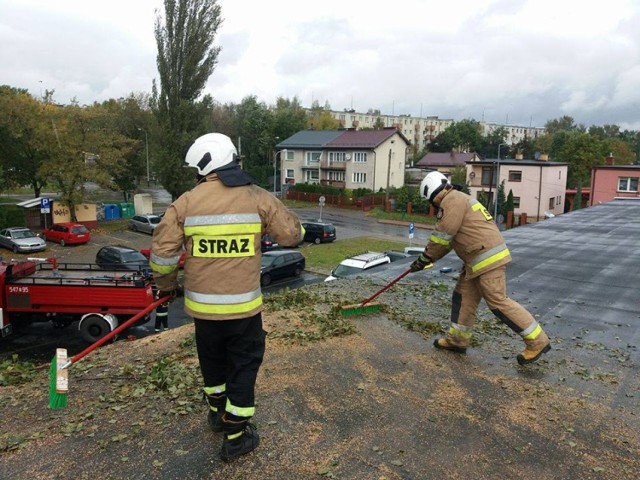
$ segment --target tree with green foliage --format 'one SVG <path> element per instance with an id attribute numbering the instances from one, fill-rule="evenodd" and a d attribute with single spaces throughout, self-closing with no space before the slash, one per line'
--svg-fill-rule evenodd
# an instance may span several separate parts
<path id="1" fill-rule="evenodd" d="M 475 152 L 480 151 L 485 143 L 480 123 L 474 120 L 463 120 L 458 122 L 453 122 L 453 124 L 437 136 L 431 146 L 432 151 L 437 152 L 448 152 L 452 151 L 461 152 Z"/>
<path id="2" fill-rule="evenodd" d="M 454 185 L 460 185 L 464 193 L 470 194 L 470 189 L 467 180 L 467 172 L 465 166 L 456 166 L 451 169 L 451 183 Z"/>
<path id="3" fill-rule="evenodd" d="M 413 211 L 417 213 L 428 213 L 430 205 L 429 200 L 423 197 L 420 192 L 419 188 L 415 188 L 412 193 L 411 198 L 412 203 Z"/>
<path id="4" fill-rule="evenodd" d="M 275 108 L 271 109 L 273 116 L 273 135 L 281 141 L 300 131 L 305 129 L 307 121 L 307 114 L 297 97 L 290 99 L 282 97 L 277 97 Z"/>
<path id="5" fill-rule="evenodd" d="M 497 213 L 503 215 L 506 219 L 506 204 L 505 183 L 504 179 L 498 186 L 496 198 L 497 204 L 497 210 L 496 208 Z"/>
<path id="6" fill-rule="evenodd" d="M 573 117 L 566 115 L 565 116 L 555 119 L 548 120 L 545 124 L 545 132 L 550 135 L 552 135 L 560 131 L 571 131 L 576 130 L 577 126 L 574 122 Z"/>
<path id="7" fill-rule="evenodd" d="M 105 189 L 118 190 L 118 186 L 114 182 L 114 177 L 127 174 L 127 165 L 125 158 L 133 154 L 138 142 L 112 129 L 113 118 L 110 113 L 99 105 L 84 108 L 74 104 L 59 109 L 53 122 L 56 130 L 57 146 L 53 148 L 47 161 L 39 166 L 39 174 L 48 180 L 60 194 L 62 203 L 68 204 L 73 221 L 75 218 L 75 205 L 84 202 L 87 196 L 86 183 L 93 182 Z"/>
<path id="8" fill-rule="evenodd" d="M 329 109 L 319 107 L 316 101 L 307 119 L 307 129 L 316 130 L 335 130 L 342 127 L 341 123 L 334 117 Z"/>
<path id="9" fill-rule="evenodd" d="M 397 205 L 397 209 L 400 211 L 406 211 L 407 205 L 411 200 L 411 196 L 409 188 L 406 184 L 400 188 L 396 197 Z"/>
<path id="10" fill-rule="evenodd" d="M 193 172 L 183 168 L 185 147 L 212 126 L 208 115 L 213 105 L 213 99 L 209 96 L 199 98 L 216 65 L 220 48 L 213 44 L 222 21 L 221 9 L 216 0 L 164 0 L 164 17 L 158 12 L 156 16 L 155 35 L 158 52 L 157 61 L 160 85 L 159 91 L 154 79 L 152 103 L 159 127 L 161 137 L 157 139 L 162 149 L 158 152 L 158 171 L 164 188 L 175 198 L 194 185 Z"/>
<path id="11" fill-rule="evenodd" d="M 124 200 L 129 201 L 132 192 L 134 192 L 142 180 L 147 181 L 147 172 L 151 178 L 155 170 L 154 159 L 151 149 L 155 143 L 154 138 L 158 138 L 157 127 L 155 118 L 149 108 L 149 96 L 145 94 L 131 94 L 127 98 L 112 99 L 89 108 L 100 108 L 105 116 L 106 128 L 110 131 L 131 139 L 133 142 L 122 151 L 119 161 L 120 167 L 112 176 L 114 186 L 123 193 Z M 147 153 L 149 157 L 149 164 L 147 164 Z M 150 152 L 145 151 L 148 146 Z"/>
<path id="12" fill-rule="evenodd" d="M 582 197 L 582 186 L 579 184 L 577 187 L 576 192 L 576 196 L 575 196 L 572 208 L 573 211 L 581 209 L 582 205 L 583 198 Z"/>
<path id="13" fill-rule="evenodd" d="M 484 138 L 482 143 L 475 152 L 486 158 L 496 158 L 500 147 L 500 154 L 501 158 L 506 158 L 509 153 L 509 145 L 505 144 L 508 137 L 508 130 L 504 127 L 498 127 L 485 137 Z"/>
<path id="14" fill-rule="evenodd" d="M 514 197 L 513 192 L 510 188 L 507 198 L 504 211 L 505 219 L 507 218 L 508 212 L 512 212 L 513 213 L 515 209 L 514 204 Z"/>
<path id="15" fill-rule="evenodd" d="M 591 174 L 592 167 L 603 164 L 607 154 L 606 150 L 606 146 L 603 141 L 587 133 L 583 133 L 578 131 L 575 131 L 568 134 L 563 146 L 559 152 L 556 160 L 569 163 L 567 185 L 574 186 L 589 183 Z"/>
<path id="16" fill-rule="evenodd" d="M 34 197 L 39 197 L 42 189 L 47 184 L 47 179 L 40 171 L 41 166 L 49 161 L 57 144 L 56 118 L 59 108 L 48 101 L 53 92 L 47 92 L 47 101 L 40 101 L 34 98 L 24 90 L 2 85 L 0 89 L 0 162 L 6 175 L 5 184 L 19 186 L 29 185 L 33 189 Z"/>

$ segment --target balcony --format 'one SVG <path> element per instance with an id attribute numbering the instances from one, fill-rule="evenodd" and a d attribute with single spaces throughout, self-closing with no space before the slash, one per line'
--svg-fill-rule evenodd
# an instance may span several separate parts
<path id="1" fill-rule="evenodd" d="M 344 189 L 346 185 L 346 181 L 328 180 L 324 179 L 320 181 L 320 182 L 322 186 L 327 186 L 337 188 Z"/>
<path id="2" fill-rule="evenodd" d="M 321 163 L 320 168 L 324 170 L 342 170 L 342 171 L 346 170 L 346 162 L 336 162 L 327 160 L 323 160 Z"/>

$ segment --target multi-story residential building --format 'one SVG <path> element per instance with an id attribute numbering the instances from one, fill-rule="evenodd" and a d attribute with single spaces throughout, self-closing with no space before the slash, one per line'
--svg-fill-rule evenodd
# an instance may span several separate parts
<path id="1" fill-rule="evenodd" d="M 275 146 L 281 151 L 281 176 L 284 184 L 312 183 L 341 188 L 353 189 L 366 188 L 375 191 L 392 187 L 399 188 L 404 185 L 404 174 L 407 151 L 411 142 L 393 127 L 379 130 L 370 130 L 360 131 L 352 129 L 333 131 L 300 131 Z"/>
<path id="2" fill-rule="evenodd" d="M 506 135 L 505 142 L 510 145 L 513 145 L 519 143 L 525 139 L 534 140 L 545 133 L 545 129 L 540 127 L 528 127 L 512 125 L 480 122 L 482 129 L 482 135 L 486 137 L 493 133 L 495 131 L 500 128 L 506 130 Z"/>
<path id="3" fill-rule="evenodd" d="M 591 187 L 590 204 L 591 206 L 610 201 L 619 198 L 640 198 L 639 182 L 640 176 L 640 165 L 615 165 L 613 155 L 606 158 L 606 164 L 604 165 L 593 167 L 591 171 Z"/>
<path id="4" fill-rule="evenodd" d="M 516 159 L 488 159 L 467 162 L 467 179 L 472 197 L 478 198 L 483 194 L 491 204 L 496 196 L 496 188 L 504 181 L 504 191 L 506 197 L 512 191 L 514 199 L 514 214 L 526 213 L 528 220 L 537 221 L 543 219 L 547 213 L 558 215 L 564 212 L 568 164 L 548 161 L 548 157 L 542 154 L 538 160 L 524 160 L 521 155 L 516 155 Z"/>
<path id="5" fill-rule="evenodd" d="M 330 111 L 331 115 L 345 128 L 364 129 L 383 128 L 392 127 L 398 129 L 411 143 L 415 151 L 421 151 L 441 133 L 455 122 L 451 119 L 441 119 L 437 116 L 415 117 L 408 115 L 389 115 L 378 113 L 361 113 L 354 110 L 346 111 Z M 482 134 L 486 136 L 502 126 L 507 132 L 506 144 L 513 145 L 527 138 L 534 139 L 543 134 L 546 129 L 538 127 L 528 127 L 512 125 L 504 125 L 481 121 Z"/>

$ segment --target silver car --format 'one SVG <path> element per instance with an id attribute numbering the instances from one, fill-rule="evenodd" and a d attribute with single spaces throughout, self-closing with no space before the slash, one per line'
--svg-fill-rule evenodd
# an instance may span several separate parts
<path id="1" fill-rule="evenodd" d="M 151 214 L 147 214 L 143 215 L 136 215 L 131 218 L 129 224 L 129 228 L 134 231 L 138 231 L 153 234 L 153 232 L 162 219 L 160 216 Z"/>
<path id="2" fill-rule="evenodd" d="M 46 249 L 46 242 L 41 238 L 36 235 L 33 231 L 28 228 L 22 227 L 13 227 L 0 230 L 0 246 L 10 249 L 15 253 L 42 251 Z"/>

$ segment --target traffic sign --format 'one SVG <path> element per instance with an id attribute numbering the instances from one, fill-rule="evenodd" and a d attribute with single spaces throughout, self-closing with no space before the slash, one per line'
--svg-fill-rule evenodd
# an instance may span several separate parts
<path id="1" fill-rule="evenodd" d="M 40 212 L 43 213 L 50 213 L 51 209 L 51 199 L 49 198 L 44 197 L 40 199 Z"/>
<path id="2" fill-rule="evenodd" d="M 415 231 L 415 225 L 412 221 L 410 224 L 409 222 L 409 234 L 413 234 Z"/>
<path id="3" fill-rule="evenodd" d="M 319 198 L 319 202 L 320 206 L 324 206 L 325 204 L 325 200 L 326 200 L 324 196 L 320 196 Z"/>

